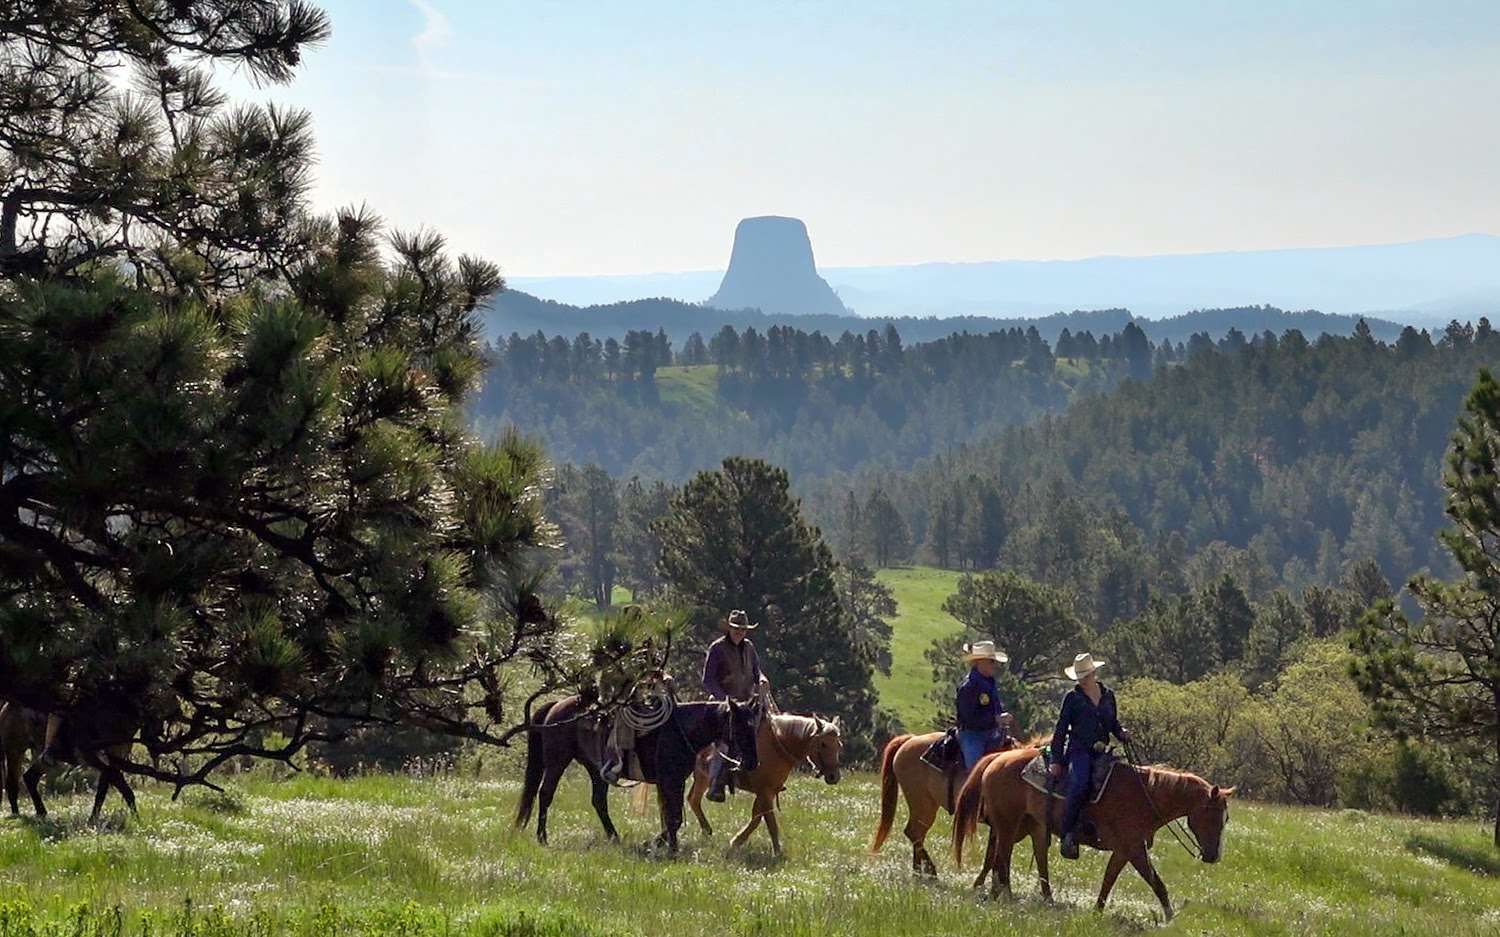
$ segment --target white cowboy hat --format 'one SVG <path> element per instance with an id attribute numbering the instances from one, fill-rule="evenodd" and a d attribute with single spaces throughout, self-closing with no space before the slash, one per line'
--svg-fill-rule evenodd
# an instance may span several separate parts
<path id="1" fill-rule="evenodd" d="M 1078 680 L 1105 665 L 1108 661 L 1093 658 L 1090 653 L 1086 652 L 1076 655 L 1073 665 L 1065 668 L 1064 673 L 1069 679 Z"/>
<path id="2" fill-rule="evenodd" d="M 1004 663 L 1008 661 L 1008 656 L 996 650 L 993 641 L 979 641 L 972 644 L 964 643 L 962 661 L 971 662 L 981 660 L 992 660 L 998 663 Z"/>

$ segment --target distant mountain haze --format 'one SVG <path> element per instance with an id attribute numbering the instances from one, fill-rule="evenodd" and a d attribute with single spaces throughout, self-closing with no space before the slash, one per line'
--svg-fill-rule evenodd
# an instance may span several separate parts
<path id="1" fill-rule="evenodd" d="M 821 272 L 845 306 L 860 316 L 883 318 L 901 316 L 1030 318 L 1070 309 L 1127 308 L 1140 317 L 1159 318 L 1201 309 L 1271 305 L 1286 309 L 1316 309 L 1331 313 L 1364 314 L 1425 326 L 1500 314 L 1500 236 L 1475 234 L 1386 245 L 1045 261 L 1003 261 L 962 264 L 939 263 L 890 267 L 829 267 Z M 720 275 L 712 270 L 617 277 L 509 278 L 513 288 L 568 304 L 600 304 L 652 297 L 669 297 L 695 303 L 710 295 Z M 709 304 L 724 308 L 753 306 L 738 277 L 726 274 Z M 796 282 L 802 289 L 812 275 L 810 245 L 805 258 L 800 257 Z M 761 281 L 761 296 L 774 296 L 776 287 Z M 796 219 L 777 219 L 802 230 Z"/>

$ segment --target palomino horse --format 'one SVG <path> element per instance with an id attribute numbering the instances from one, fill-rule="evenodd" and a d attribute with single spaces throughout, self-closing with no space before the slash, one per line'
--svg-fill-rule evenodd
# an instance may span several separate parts
<path id="1" fill-rule="evenodd" d="M 5 792 L 13 816 L 19 814 L 18 801 L 20 782 L 23 777 L 38 817 L 45 817 L 47 812 L 39 792 L 39 782 L 45 770 L 44 766 L 28 763 L 27 752 L 38 752 L 42 749 L 47 715 L 10 702 L 0 706 L 0 747 L 4 758 Z M 77 718 L 67 718 L 60 725 L 53 743 L 58 760 L 76 765 L 93 767 L 100 771 L 90 823 L 97 823 L 110 786 L 117 789 L 133 814 L 137 813 L 135 796 L 124 775 L 111 759 L 128 760 L 133 742 L 125 741 L 94 747 L 96 733 L 78 732 Z M 111 737 L 118 739 L 121 733 L 115 731 Z"/>
<path id="2" fill-rule="evenodd" d="M 1220 859 L 1222 833 L 1234 788 L 1220 788 L 1195 775 L 1157 766 L 1137 766 L 1118 762 L 1098 802 L 1085 808 L 1095 823 L 1096 838 L 1079 837 L 1079 842 L 1110 853 L 1096 906 L 1101 911 L 1120 872 L 1129 861 L 1158 897 L 1168 921 L 1173 915 L 1167 889 L 1151 863 L 1149 849 L 1156 831 L 1171 821 L 1185 817 L 1205 863 Z M 975 768 L 961 791 L 954 821 L 953 848 L 955 862 L 961 866 L 963 843 L 975 832 L 981 808 L 990 828 L 985 864 L 973 886 L 981 887 L 986 873 L 993 872 L 991 896 L 1010 891 L 1010 861 L 1014 844 L 1030 835 L 1043 897 L 1052 900 L 1047 860 L 1051 828 L 1060 827 L 1063 801 L 1039 790 L 1022 778 L 1023 768 L 1041 749 L 1025 748 L 984 757 Z"/>
<path id="3" fill-rule="evenodd" d="M 881 771 L 881 815 L 870 850 L 877 853 L 886 839 L 894 822 L 898 787 L 906 799 L 909 816 L 903 832 L 913 846 L 913 871 L 936 877 L 937 869 L 925 847 L 925 838 L 936 819 L 939 807 L 952 814 L 958 788 L 962 786 L 962 779 L 950 788 L 948 775 L 921 761 L 921 757 L 932 744 L 943 738 L 944 732 L 933 732 L 920 735 L 902 735 L 892 738 L 884 748 Z"/>
<path id="4" fill-rule="evenodd" d="M 514 826 L 521 829 L 529 822 L 534 802 L 540 797 L 537 813 L 537 840 L 544 845 L 547 841 L 547 816 L 557 786 L 566 768 L 575 760 L 584 766 L 592 784 L 592 804 L 608 838 L 613 841 L 619 837 L 609 817 L 607 797 L 608 787 L 600 772 L 605 740 L 612 725 L 607 716 L 589 710 L 589 705 L 577 694 L 560 700 L 543 703 L 533 715 L 527 734 L 527 759 L 525 777 Z"/>
<path id="5" fill-rule="evenodd" d="M 742 846 L 764 818 L 775 855 L 781 855 L 778 820 L 776 814 L 776 800 L 792 770 L 806 759 L 817 775 L 831 785 L 839 781 L 842 745 L 838 720 L 826 721 L 814 715 L 776 713 L 762 720 L 757 733 L 758 766 L 754 771 L 736 773 L 735 780 L 738 787 L 754 794 L 750 820 L 731 840 L 731 848 Z M 713 831 L 702 809 L 702 799 L 708 785 L 708 755 L 711 750 L 700 752 L 688 800 L 703 832 L 710 835 Z"/>

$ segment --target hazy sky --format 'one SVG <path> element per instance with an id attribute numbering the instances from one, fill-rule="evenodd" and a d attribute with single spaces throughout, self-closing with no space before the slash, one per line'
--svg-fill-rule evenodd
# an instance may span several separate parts
<path id="1" fill-rule="evenodd" d="M 459 249 L 484 255 L 517 276 L 723 269 L 738 219 L 757 214 L 791 214 L 807 222 L 820 266 L 1050 258 L 1372 243 L 1500 230 L 1500 3 L 1495 0 L 1082 2 L 826 2 L 383 0 L 322 0 L 335 29 L 292 86 L 249 91 L 251 97 L 295 103 L 314 112 L 321 156 L 317 200 L 327 207 L 366 201 L 400 227 L 436 227 Z"/>

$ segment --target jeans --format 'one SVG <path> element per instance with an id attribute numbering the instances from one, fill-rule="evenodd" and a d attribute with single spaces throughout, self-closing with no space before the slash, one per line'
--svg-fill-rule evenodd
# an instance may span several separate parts
<path id="1" fill-rule="evenodd" d="M 1062 831 L 1064 835 L 1076 832 L 1089 793 L 1093 763 L 1091 753 L 1086 749 L 1074 749 L 1070 747 L 1066 760 L 1069 786 L 1064 810 Z"/>
<path id="2" fill-rule="evenodd" d="M 959 728 L 957 735 L 964 757 L 966 771 L 972 770 L 973 766 L 985 753 L 997 749 L 1003 740 L 1004 734 L 1001 729 L 981 730 L 973 730 Z"/>

